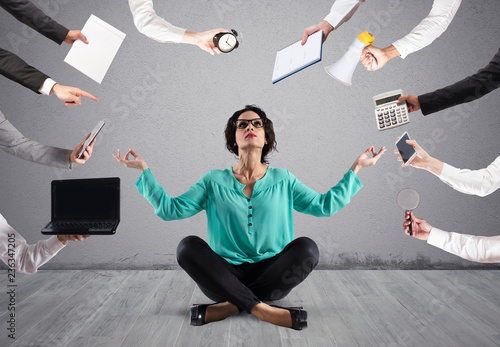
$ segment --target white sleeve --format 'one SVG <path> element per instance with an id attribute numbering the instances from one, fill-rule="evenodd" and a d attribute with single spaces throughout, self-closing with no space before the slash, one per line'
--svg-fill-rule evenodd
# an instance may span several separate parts
<path id="1" fill-rule="evenodd" d="M 399 51 L 401 58 L 405 58 L 408 55 L 425 47 L 430 44 L 445 31 L 453 19 L 461 3 L 461 0 L 434 0 L 432 8 L 428 16 L 419 23 L 409 34 L 391 44 Z"/>
<path id="2" fill-rule="evenodd" d="M 500 235 L 491 237 L 467 235 L 451 232 L 447 232 L 434 227 L 433 227 L 429 235 L 427 242 L 428 243 L 467 260 L 484 263 L 500 263 Z"/>
<path id="3" fill-rule="evenodd" d="M 157 15 L 154 9 L 152 0 L 129 0 L 129 6 L 133 16 L 134 24 L 140 32 L 150 38 L 162 43 L 167 42 L 172 42 L 179 43 L 181 40 L 186 30 L 173 25 Z"/>
<path id="4" fill-rule="evenodd" d="M 332 6 L 330 12 L 324 19 L 326 21 L 336 29 L 342 24 L 350 19 L 359 6 L 361 2 L 363 2 L 366 0 L 336 0 Z"/>
<path id="5" fill-rule="evenodd" d="M 445 163 L 444 163 L 442 172 L 439 177 L 443 182 L 449 185 L 456 190 L 466 194 L 477 195 L 483 197 L 492 193 L 500 188 L 500 156 L 485 169 L 476 170 L 458 169 Z"/>
<path id="6" fill-rule="evenodd" d="M 58 240 L 57 236 L 53 236 L 48 239 L 39 241 L 36 245 L 28 245 L 25 239 L 10 226 L 2 215 L 0 213 L 0 257 L 2 261 L 10 267 L 9 260 L 14 259 L 16 273 L 36 274 L 37 269 L 58 253 L 57 252 L 65 246 Z M 8 254 L 13 253 L 12 257 Z"/>

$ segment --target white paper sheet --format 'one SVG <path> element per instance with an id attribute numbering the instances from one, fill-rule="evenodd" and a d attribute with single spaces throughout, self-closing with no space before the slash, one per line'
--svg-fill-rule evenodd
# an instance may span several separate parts
<path id="1" fill-rule="evenodd" d="M 273 72 L 272 81 L 274 83 L 298 71 L 321 60 L 323 31 L 319 31 L 309 36 L 305 46 L 301 46 L 301 40 L 277 52 L 276 57 L 275 64 Z"/>
<path id="2" fill-rule="evenodd" d="M 126 35 L 126 34 L 115 28 L 92 14 L 83 27 L 82 32 L 87 38 L 90 44 L 86 44 L 79 40 L 75 42 L 64 60 L 67 63 L 83 73 L 97 82 L 101 83 L 114 58 Z"/>

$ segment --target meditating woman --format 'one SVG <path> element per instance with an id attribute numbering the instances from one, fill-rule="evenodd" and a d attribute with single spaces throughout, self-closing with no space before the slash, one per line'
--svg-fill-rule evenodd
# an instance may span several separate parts
<path id="1" fill-rule="evenodd" d="M 269 305 L 264 302 L 282 299 L 296 286 L 303 281 L 316 266 L 319 260 L 319 250 L 314 241 L 306 237 L 294 238 L 293 210 L 316 216 L 330 216 L 341 209 L 362 186 L 356 174 L 363 167 L 374 165 L 385 151 L 383 146 L 377 154 L 372 146 L 359 156 L 340 182 L 324 194 L 319 194 L 303 184 L 286 169 L 276 169 L 267 165 L 266 156 L 275 149 L 276 143 L 272 122 L 260 108 L 252 105 L 234 113 L 227 123 L 225 131 L 227 149 L 238 156 L 238 164 L 224 170 L 211 170 L 186 192 L 178 197 L 170 197 L 156 180 L 143 158 L 130 149 L 123 159 L 119 150 L 115 158 L 127 167 L 140 169 L 142 173 L 136 185 L 139 191 L 153 206 L 157 215 L 167 221 L 190 217 L 205 209 L 208 221 L 207 242 L 196 236 L 187 236 L 177 246 L 177 259 L 179 264 L 197 284 L 203 293 L 217 303 L 191 306 L 191 325 L 200 325 L 224 319 L 244 310 L 255 315 L 261 320 L 282 326 L 300 330 L 307 326 L 307 312 L 301 307 L 285 308 Z"/>

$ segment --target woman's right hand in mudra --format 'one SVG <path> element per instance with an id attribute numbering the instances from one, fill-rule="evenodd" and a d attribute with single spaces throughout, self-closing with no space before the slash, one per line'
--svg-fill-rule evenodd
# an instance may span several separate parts
<path id="1" fill-rule="evenodd" d="M 129 168 L 132 168 L 139 169 L 141 172 L 149 168 L 148 167 L 148 166 L 143 158 L 138 155 L 131 149 L 125 154 L 124 158 L 121 157 L 121 152 L 118 148 L 118 155 L 114 154 L 113 155 L 119 163 L 120 163 Z M 129 160 L 129 155 L 133 155 L 133 159 Z"/>

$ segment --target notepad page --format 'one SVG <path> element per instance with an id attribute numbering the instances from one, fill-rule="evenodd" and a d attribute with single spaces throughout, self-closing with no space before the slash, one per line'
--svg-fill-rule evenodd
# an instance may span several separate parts
<path id="1" fill-rule="evenodd" d="M 122 32 L 94 15 L 91 15 L 82 29 L 82 32 L 87 38 L 90 44 L 86 44 L 79 40 L 75 42 L 64 60 L 66 62 L 97 82 L 101 83 L 126 35 Z"/>
<path id="2" fill-rule="evenodd" d="M 304 46 L 301 45 L 301 40 L 277 52 L 273 74 L 272 81 L 274 83 L 304 68 L 321 60 L 322 41 L 323 35 L 322 31 L 319 31 L 309 36 L 308 40 Z"/>

